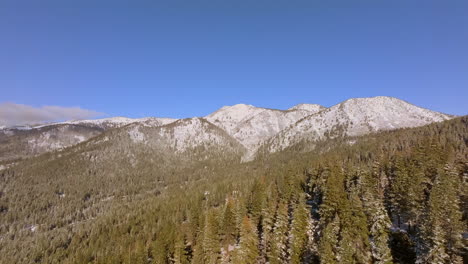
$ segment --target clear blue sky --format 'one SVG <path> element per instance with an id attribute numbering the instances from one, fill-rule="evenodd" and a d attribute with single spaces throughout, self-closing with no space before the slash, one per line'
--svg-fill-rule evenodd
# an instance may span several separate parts
<path id="1" fill-rule="evenodd" d="M 352 97 L 365 97 L 383 95 L 398 97 L 420 106 L 452 114 L 468 114 L 468 1 L 341 1 L 209 0 L 128 1 L 106 0 L 62 1 L 34 1 L 8 0 L 0 2 L 0 102 L 10 102 L 34 106 L 51 105 L 68 107 L 75 106 L 115 115 L 134 117 L 151 116 L 185 117 L 206 115 L 224 105 L 244 103 L 265 107 L 285 109 L 299 103 L 315 103 L 330 106 Z"/>

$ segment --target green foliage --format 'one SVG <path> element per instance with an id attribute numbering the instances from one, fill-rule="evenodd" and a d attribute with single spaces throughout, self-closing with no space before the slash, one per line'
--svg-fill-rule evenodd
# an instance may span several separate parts
<path id="1" fill-rule="evenodd" d="M 308 239 L 308 231 L 310 227 L 311 219 L 311 215 L 309 210 L 306 206 L 306 202 L 304 196 L 302 196 L 298 203 L 294 207 L 292 218 L 291 229 L 291 235 L 289 248 L 290 250 L 290 263 L 295 264 L 299 264 L 303 260 L 307 245 Z"/>
<path id="2" fill-rule="evenodd" d="M 220 229 L 216 213 L 214 210 L 210 210 L 206 217 L 204 230 L 203 235 L 203 245 L 204 263 L 209 264 L 214 264 L 218 262 L 220 251 L 220 242 L 219 231 Z"/>
<path id="3" fill-rule="evenodd" d="M 424 227 L 426 240 L 429 246 L 426 254 L 422 256 L 423 261 L 435 263 L 461 263 L 460 254 L 463 247 L 461 237 L 464 227 L 461 221 L 462 215 L 459 205 L 460 205 L 459 194 L 460 178 L 453 166 L 447 165 L 443 170 L 441 169 L 435 180 L 428 203 L 429 211 L 427 223 Z"/>
<path id="4" fill-rule="evenodd" d="M 349 138 L 317 142 L 313 153 L 287 151 L 262 157 L 250 163 L 237 163 L 238 159 L 215 152 L 203 160 L 194 156 L 168 157 L 142 147 L 133 149 L 123 141 L 117 148 L 104 141 L 96 145 L 84 143 L 61 152 L 47 154 L 18 162 L 15 166 L 0 171 L 0 263 L 254 263 L 415 263 L 462 263 L 466 248 L 462 240 L 468 218 L 467 155 L 468 117 L 424 127 L 379 133 L 355 139 L 355 145 L 348 145 Z"/>
<path id="5" fill-rule="evenodd" d="M 239 264 L 252 264 L 257 263 L 257 258 L 259 257 L 258 242 L 258 236 L 255 227 L 249 217 L 245 216 L 242 221 L 241 228 L 239 245 L 235 252 L 235 254 L 232 263 Z"/>
<path id="6" fill-rule="evenodd" d="M 274 227 L 272 231 L 273 233 L 271 237 L 269 249 L 270 249 L 268 256 L 269 261 L 273 264 L 278 263 L 282 263 L 286 262 L 287 258 L 287 246 L 289 234 L 288 217 L 288 207 L 286 203 L 282 201 L 278 205 Z"/>

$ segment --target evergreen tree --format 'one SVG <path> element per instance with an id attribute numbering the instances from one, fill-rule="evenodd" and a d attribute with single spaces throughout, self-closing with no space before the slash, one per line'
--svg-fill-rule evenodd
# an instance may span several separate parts
<path id="1" fill-rule="evenodd" d="M 259 256 L 258 243 L 259 245 L 258 236 L 255 227 L 250 219 L 246 215 L 242 222 L 241 228 L 240 239 L 239 245 L 235 252 L 232 263 L 239 264 L 256 264 Z"/>
<path id="2" fill-rule="evenodd" d="M 328 223 L 323 230 L 319 245 L 318 251 L 321 263 L 333 264 L 334 263 L 339 263 L 336 257 L 337 255 L 337 247 L 339 240 L 340 220 L 338 214 L 335 214 L 333 220 Z"/>
<path id="3" fill-rule="evenodd" d="M 218 234 L 219 227 L 218 223 L 217 216 L 214 210 L 210 210 L 207 215 L 205 222 L 205 225 L 203 235 L 204 235 L 203 239 L 203 243 L 202 248 L 203 246 L 204 263 L 209 264 L 214 264 L 218 262 L 220 251 L 221 246 L 220 245 L 219 232 Z"/>
<path id="4" fill-rule="evenodd" d="M 185 239 L 183 234 L 178 234 L 174 245 L 174 253 L 173 260 L 172 260 L 174 264 L 185 264 L 190 263 L 189 261 L 188 252 L 186 252 L 186 248 Z"/>
<path id="5" fill-rule="evenodd" d="M 381 264 L 387 264 L 392 263 L 392 258 L 391 251 L 389 247 L 389 236 L 388 234 L 391 223 L 381 197 L 383 197 L 383 192 L 379 188 L 381 185 L 378 175 L 374 170 L 374 173 L 363 173 L 363 186 L 362 195 L 363 207 L 367 218 L 368 228 L 370 232 L 370 236 L 372 255 L 374 263 Z"/>
<path id="6" fill-rule="evenodd" d="M 302 196 L 297 205 L 296 203 L 293 213 L 293 219 L 291 225 L 291 229 L 290 244 L 289 248 L 290 252 L 290 263 L 296 264 L 300 263 L 306 250 L 306 246 L 308 241 L 308 231 L 310 223 L 312 220 L 310 216 L 310 212 L 306 205 L 304 197 Z"/>
<path id="7" fill-rule="evenodd" d="M 258 180 L 257 180 L 254 185 L 252 189 L 249 206 L 249 212 L 253 221 L 257 222 L 259 220 L 263 209 L 264 209 L 266 202 L 266 191 L 265 180 L 266 179 L 262 178 Z"/>
<path id="8" fill-rule="evenodd" d="M 287 260 L 287 243 L 289 227 L 288 224 L 289 220 L 288 219 L 288 207 L 285 202 L 281 201 L 278 205 L 272 236 L 269 247 L 268 259 L 271 264 L 281 263 L 285 263 Z"/>
<path id="9" fill-rule="evenodd" d="M 204 234 L 202 230 L 198 231 L 195 241 L 195 244 L 193 248 L 193 254 L 192 263 L 195 264 L 204 264 L 204 259 L 203 242 Z"/>
<path id="10" fill-rule="evenodd" d="M 154 246 L 152 252 L 153 259 L 153 263 L 158 264 L 164 264 L 168 263 L 168 253 L 167 244 L 164 238 L 160 238 L 155 241 Z"/>
<path id="11" fill-rule="evenodd" d="M 235 208 L 234 201 L 232 198 L 228 198 L 225 205 L 222 222 L 222 235 L 223 243 L 225 246 L 232 245 L 236 242 L 237 232 L 236 221 Z"/>
<path id="12" fill-rule="evenodd" d="M 371 263 L 371 257 L 369 241 L 369 233 L 367 227 L 367 220 L 363 210 L 361 201 L 355 188 L 352 188 L 349 192 L 349 198 L 344 201 L 339 211 L 340 217 L 340 240 L 338 246 L 338 252 L 337 257 L 340 263 Z"/>
<path id="13" fill-rule="evenodd" d="M 273 236 L 274 236 L 273 232 L 274 226 L 274 219 L 277 205 L 277 201 L 278 197 L 274 191 L 267 203 L 267 206 L 263 209 L 262 214 L 261 230 L 261 234 L 260 247 L 259 245 L 260 251 L 261 260 L 264 264 L 267 260 L 266 260 L 268 253 L 266 252 L 270 252 L 270 242 Z M 270 188 L 273 189 L 275 188 Z"/>
<path id="14" fill-rule="evenodd" d="M 460 179 L 455 169 L 448 164 L 443 171 L 442 169 L 439 174 L 435 179 L 434 186 L 431 192 L 429 202 L 429 214 L 427 222 L 424 229 L 425 236 L 425 241 L 428 241 L 428 249 L 426 253 L 418 258 L 418 263 L 423 263 L 427 262 L 434 263 L 462 263 L 461 252 L 462 245 L 461 236 L 463 229 L 463 225 L 461 221 L 462 214 L 459 205 L 460 204 L 458 187 L 460 186 Z"/>

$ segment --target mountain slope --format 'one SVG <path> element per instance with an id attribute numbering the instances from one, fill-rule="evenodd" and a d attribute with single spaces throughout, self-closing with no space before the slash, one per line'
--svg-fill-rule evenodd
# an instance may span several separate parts
<path id="1" fill-rule="evenodd" d="M 242 232 L 242 223 L 232 221 L 235 232 L 231 242 L 221 245 L 227 249 L 239 247 L 237 237 L 265 230 L 274 230 L 275 226 L 285 226 L 285 234 L 311 234 L 321 239 L 334 228 L 325 228 L 331 218 L 321 215 L 331 211 L 341 213 L 337 223 L 344 223 L 347 236 L 335 235 L 340 239 L 351 239 L 349 243 L 334 242 L 333 246 L 350 245 L 370 256 L 374 249 L 369 247 L 355 247 L 356 242 L 375 240 L 375 231 L 382 235 L 391 236 L 393 243 L 375 243 L 380 247 L 392 247 L 396 259 L 416 249 L 411 243 L 401 244 L 409 240 L 404 229 L 387 221 L 386 211 L 375 207 L 387 202 L 395 206 L 395 200 L 383 198 L 374 192 L 391 191 L 396 175 L 407 175 L 394 170 L 413 171 L 414 167 L 393 168 L 398 164 L 393 159 L 404 161 L 423 146 L 427 145 L 429 157 L 419 156 L 429 167 L 423 170 L 431 174 L 434 169 L 442 172 L 446 161 L 459 157 L 460 177 L 466 174 L 466 141 L 468 118 L 464 117 L 419 128 L 380 133 L 357 138 L 355 145 L 342 144 L 331 148 L 325 146 L 320 153 L 278 153 L 264 160 L 257 160 L 250 163 L 223 162 L 208 160 L 183 168 L 187 163 L 177 158 L 174 168 L 163 167 L 164 162 L 157 158 L 156 153 L 144 152 L 134 158 L 140 161 L 133 166 L 124 150 L 145 148 L 149 142 L 141 141 L 134 142 L 128 132 L 136 127 L 145 137 L 161 133 L 164 142 L 179 132 L 198 127 L 216 134 L 219 129 L 201 120 L 184 120 L 158 129 L 135 124 L 108 131 L 86 142 L 60 152 L 43 155 L 26 160 L 0 172 L 0 243 L 1 263 L 86 263 L 93 262 L 140 263 L 146 263 L 152 257 L 152 263 L 167 263 L 180 245 L 180 237 L 186 238 L 188 247 L 182 249 L 190 258 L 189 262 L 196 262 L 195 255 L 224 254 L 217 251 L 207 254 L 202 248 L 189 246 L 201 244 L 205 236 L 196 235 L 213 227 L 219 233 L 227 234 L 230 227 L 224 224 L 210 226 L 203 220 L 213 216 L 223 220 L 235 210 L 246 220 L 271 217 L 272 221 L 260 221 L 259 226 L 254 225 L 254 232 Z M 298 230 L 298 205 L 314 209 L 312 217 L 321 216 Z M 265 245 L 272 245 L 281 237 L 281 248 L 293 248 L 287 236 L 268 236 Z M 322 253 L 316 251 L 319 247 L 302 243 L 303 250 L 312 249 L 320 258 Z M 386 218 L 364 214 L 363 209 L 383 214 Z M 402 189 L 398 194 L 405 199 L 416 199 Z M 322 203 L 347 207 L 333 211 Z M 375 181 L 366 181 L 368 175 L 375 175 Z M 329 181 L 330 177 L 344 177 L 339 181 Z M 355 168 L 343 165 L 347 160 L 349 164 L 358 164 Z M 294 205 L 292 213 L 288 213 L 288 204 Z M 108 163 L 101 163 L 99 158 L 109 158 Z M 348 231 L 360 230 L 360 237 Z M 416 186 L 430 186 L 423 181 Z M 418 166 L 418 162 L 407 162 L 412 166 Z M 342 188 L 347 190 L 336 191 L 333 187 Z M 458 186 L 462 192 L 466 184 Z M 285 217 L 274 217 L 279 212 Z M 432 151 L 434 145 L 441 151 Z M 430 208 L 420 207 L 428 213 Z M 330 165 L 343 167 L 334 169 Z M 461 194 L 466 198 L 466 191 Z M 419 177 L 408 177 L 415 180 Z"/>
<path id="2" fill-rule="evenodd" d="M 236 129 L 239 124 L 255 115 L 265 111 L 265 109 L 256 107 L 251 105 L 242 104 L 238 104 L 233 106 L 225 106 L 211 114 L 205 117 L 205 119 L 221 128 L 225 130 L 228 134 L 233 135 Z"/>
<path id="3" fill-rule="evenodd" d="M 0 130 L 0 161 L 9 160 L 32 156 L 55 150 L 62 149 L 69 146 L 74 145 L 87 140 L 102 133 L 104 129 L 100 127 L 75 124 L 59 124 L 55 125 L 51 125 L 30 129 L 23 129 L 7 128 Z"/>
<path id="4" fill-rule="evenodd" d="M 6 128 L 0 129 L 0 161 L 30 156 L 71 146 L 89 139 L 105 131 L 130 126 L 133 143 L 148 143 L 150 148 L 166 147 L 176 152 L 185 152 L 200 146 L 215 146 L 220 150 L 224 143 L 230 145 L 223 148 L 228 152 L 244 153 L 243 161 L 252 160 L 258 152 L 276 152 L 306 142 L 315 142 L 337 137 L 362 135 L 378 131 L 420 126 L 449 119 L 454 117 L 418 107 L 401 100 L 389 97 L 375 97 L 373 98 L 353 98 L 329 108 L 314 104 L 300 104 L 285 110 L 267 109 L 244 104 L 224 107 L 204 118 L 196 118 L 180 120 L 168 118 L 158 118 L 152 117 L 135 119 L 119 117 L 91 120 L 81 120 L 30 127 Z M 314 148 L 314 144 L 306 144 L 308 149 Z M 163 127 L 159 130 L 150 128 Z"/>
<path id="5" fill-rule="evenodd" d="M 82 152 L 93 160 L 98 167 L 112 166 L 117 168 L 122 167 L 127 167 L 131 168 L 148 162 L 153 163 L 157 160 L 158 166 L 175 166 L 183 167 L 185 162 L 199 162 L 207 159 L 218 160 L 238 160 L 245 152 L 245 148 L 236 140 L 230 136 L 223 130 L 202 118 L 190 118 L 181 120 L 162 126 L 149 126 L 144 123 L 133 123 L 123 127 L 106 131 L 102 134 L 78 146 L 71 148 L 71 152 Z"/>
<path id="6" fill-rule="evenodd" d="M 101 119 L 69 121 L 55 124 L 47 124 L 30 127 L 29 126 L 5 128 L 0 129 L 0 161 L 27 157 L 65 148 L 80 143 L 98 135 L 109 129 L 114 129 L 134 123 L 138 123 L 147 127 L 156 127 L 168 124 L 176 121 L 176 119 L 164 118 L 154 118 L 154 117 L 135 119 L 119 117 Z"/>
<path id="7" fill-rule="evenodd" d="M 68 124 L 77 124 L 93 126 L 97 126 L 106 129 L 121 127 L 133 123 L 142 123 L 148 126 L 159 126 L 171 123 L 178 119 L 166 118 L 161 118 L 151 117 L 141 118 L 133 119 L 135 118 L 117 117 L 108 118 L 91 120 L 81 120 L 62 122 Z"/>
<path id="8" fill-rule="evenodd" d="M 133 143 L 143 144 L 147 147 L 157 149 L 161 148 L 172 151 L 176 153 L 183 153 L 202 148 L 207 150 L 211 148 L 215 148 L 221 151 L 232 152 L 236 152 L 243 151 L 243 147 L 223 130 L 202 118 L 190 118 L 186 119 L 182 119 L 166 125 L 154 127 L 147 126 L 143 123 L 137 123 L 124 127 Z"/>
<path id="9" fill-rule="evenodd" d="M 302 103 L 304 104 L 299 104 L 295 106 L 288 109 L 289 110 L 304 110 L 315 113 L 319 112 L 327 108 L 317 104 L 306 104 Z"/>
<path id="10" fill-rule="evenodd" d="M 325 140 L 329 138 L 348 136 L 357 136 L 379 131 L 421 126 L 435 122 L 439 122 L 453 118 L 454 116 L 444 114 L 418 107 L 396 98 L 380 96 L 371 98 L 358 98 L 350 99 L 320 112 L 303 119 L 293 126 L 282 131 L 266 143 L 265 147 L 268 152 L 274 152 L 279 151 L 305 141 L 310 142 Z"/>
<path id="11" fill-rule="evenodd" d="M 320 105 L 302 104 L 293 107 L 286 111 L 282 110 L 262 108 L 255 107 L 250 105 L 239 104 L 237 105 L 224 107 L 217 111 L 207 116 L 206 119 L 220 127 L 226 130 L 227 133 L 239 141 L 248 151 L 243 160 L 249 160 L 252 158 L 259 146 L 267 140 L 281 131 L 292 125 L 302 118 L 316 113 L 326 108 Z"/>

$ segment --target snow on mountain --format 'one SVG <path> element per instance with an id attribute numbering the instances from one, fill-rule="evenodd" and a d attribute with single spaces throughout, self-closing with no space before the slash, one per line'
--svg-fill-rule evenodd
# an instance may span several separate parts
<path id="1" fill-rule="evenodd" d="M 383 130 L 388 130 L 401 128 L 422 126 L 434 122 L 440 122 L 454 117 L 452 116 L 432 111 L 418 107 L 396 98 L 380 96 L 371 98 L 357 98 L 351 99 L 307 117 L 297 123 L 296 125 L 286 129 L 271 139 L 267 144 L 267 149 L 271 152 L 279 151 L 298 143 L 304 140 L 312 142 L 314 141 L 343 136 L 357 136 Z"/>
<path id="2" fill-rule="evenodd" d="M 135 121 L 142 124 L 145 126 L 150 127 L 154 127 L 166 125 L 174 122 L 178 120 L 179 119 L 167 118 L 163 118 L 151 117 L 147 117 L 149 118 L 145 118 L 135 119 L 138 121 Z"/>
<path id="3" fill-rule="evenodd" d="M 153 149 L 163 148 L 180 153 L 196 149 L 222 149 L 228 153 L 244 153 L 243 161 L 251 160 L 260 148 L 269 152 L 276 152 L 304 141 L 312 142 L 325 139 L 346 136 L 356 136 L 383 130 L 420 126 L 449 119 L 454 117 L 418 107 L 401 100 L 389 97 L 375 97 L 373 98 L 356 98 L 348 100 L 329 108 L 314 104 L 299 104 L 287 110 L 266 109 L 244 104 L 223 107 L 217 111 L 203 118 L 176 119 L 151 117 L 135 119 L 122 117 L 117 117 L 92 120 L 80 120 L 32 127 L 28 126 L 0 129 L 0 139 L 9 143 L 0 148 L 0 159 L 33 155 L 70 146 L 89 139 L 109 129 L 122 128 L 115 133 L 125 136 L 128 141 L 134 144 L 142 144 Z M 120 137 L 116 144 L 120 142 Z"/>
<path id="4" fill-rule="evenodd" d="M 275 135 L 282 130 L 292 125 L 301 119 L 324 109 L 324 107 L 319 105 L 303 104 L 294 107 L 286 111 L 273 109 L 261 108 L 243 104 L 239 104 L 232 106 L 226 106 L 215 112 L 207 116 L 206 119 L 216 125 L 223 129 L 230 135 L 239 141 L 248 151 L 246 159 L 252 158 L 251 156 L 264 141 Z"/>
<path id="5" fill-rule="evenodd" d="M 139 123 L 132 124 L 128 129 L 128 134 L 133 143 L 140 143 L 144 144 L 148 147 L 155 148 L 163 148 L 174 151 L 177 153 L 181 153 L 201 147 L 207 149 L 211 148 L 226 149 L 238 151 L 242 148 L 238 142 L 231 137 L 223 130 L 202 118 L 190 118 L 176 121 L 166 125 L 155 127 L 149 127 Z"/>
<path id="6" fill-rule="evenodd" d="M 205 119 L 223 129 L 230 135 L 234 134 L 236 128 L 239 124 L 255 115 L 264 111 L 266 109 L 257 107 L 250 105 L 242 104 L 238 104 L 233 106 L 225 106 L 213 113 L 205 117 Z"/>
<path id="7" fill-rule="evenodd" d="M 299 104 L 295 106 L 288 109 L 289 110 L 305 110 L 311 112 L 316 113 L 325 109 L 327 108 L 317 104 Z"/>
<path id="8" fill-rule="evenodd" d="M 176 119 L 166 118 L 161 118 L 151 117 L 141 118 L 133 119 L 135 118 L 117 117 L 111 117 L 113 118 L 108 118 L 89 120 L 80 120 L 63 122 L 62 124 L 69 124 L 92 125 L 101 127 L 106 129 L 111 128 L 121 127 L 132 123 L 136 123 L 136 122 L 145 124 L 147 126 L 159 126 L 167 124 L 176 121 Z"/>
<path id="9" fill-rule="evenodd" d="M 86 126 L 67 124 L 60 124 L 56 125 L 52 125 L 36 128 L 25 129 L 11 128 L 6 128 L 0 131 L 0 161 L 25 157 L 32 156 L 78 144 L 102 133 L 104 129 L 93 126 Z"/>
<path id="10" fill-rule="evenodd" d="M 24 126 L 6 127 L 0 130 L 0 140 L 2 143 L 0 146 L 0 160 L 31 156 L 40 154 L 45 152 L 62 149 L 80 143 L 98 135 L 108 129 L 119 128 L 133 123 L 137 123 L 146 127 L 156 127 L 168 124 L 176 121 L 176 119 L 166 118 L 156 118 L 152 117 L 136 119 L 121 117 L 116 117 L 112 118 L 108 118 L 92 120 L 80 120 L 51 124 L 45 124 L 34 126 Z"/>
<path id="11" fill-rule="evenodd" d="M 236 127 L 233 136 L 235 138 L 245 146 L 249 151 L 243 160 L 247 160 L 251 159 L 259 147 L 267 140 L 276 135 L 282 130 L 286 129 L 305 117 L 315 113 L 308 110 L 300 110 L 302 109 L 282 111 L 280 110 L 264 109 L 266 110 L 244 121 Z"/>

